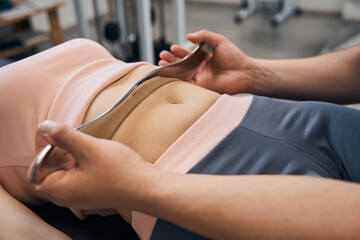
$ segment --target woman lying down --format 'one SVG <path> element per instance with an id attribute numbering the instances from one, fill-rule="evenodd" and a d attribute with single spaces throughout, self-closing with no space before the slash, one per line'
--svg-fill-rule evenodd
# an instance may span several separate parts
<path id="1" fill-rule="evenodd" d="M 352 156 L 360 156 L 360 111 L 328 103 L 314 102 L 293 102 L 257 96 L 236 97 L 217 93 L 178 79 L 157 77 L 138 87 L 133 94 L 120 105 L 112 119 L 116 124 L 116 129 L 105 125 L 98 129 L 99 133 L 132 149 L 145 161 L 166 172 L 220 175 L 300 175 L 356 182 L 360 181 L 360 164 L 353 161 Z M 46 200 L 29 182 L 26 173 L 37 152 L 41 150 L 39 146 L 40 137 L 36 134 L 38 125 L 46 120 L 64 123 L 72 127 L 76 127 L 99 116 L 119 100 L 136 81 L 156 67 L 145 62 L 125 63 L 114 58 L 101 46 L 89 40 L 72 40 L 43 52 L 0 69 L 0 144 L 0 213 L 0 239 L 68 239 L 66 235 L 44 222 L 26 207 L 43 204 Z M 204 237 L 170 222 L 134 210 L 116 209 L 118 213 L 133 227 L 141 239 L 199 239 Z M 72 209 L 75 214 L 82 218 L 102 210 L 94 209 Z"/>

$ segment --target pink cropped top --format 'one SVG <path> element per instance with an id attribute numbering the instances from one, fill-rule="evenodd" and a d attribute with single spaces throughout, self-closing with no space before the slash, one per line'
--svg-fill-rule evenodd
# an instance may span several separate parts
<path id="1" fill-rule="evenodd" d="M 100 91 L 123 76 L 134 68 L 145 63 L 125 63 L 112 57 L 103 47 L 93 41 L 82 39 L 75 39 L 15 63 L 0 68 L 0 147 L 0 183 L 13 197 L 26 204 L 36 204 L 38 200 L 26 178 L 26 172 L 35 155 L 35 136 L 38 124 L 47 119 L 65 123 L 73 127 L 80 125 L 92 100 Z"/>

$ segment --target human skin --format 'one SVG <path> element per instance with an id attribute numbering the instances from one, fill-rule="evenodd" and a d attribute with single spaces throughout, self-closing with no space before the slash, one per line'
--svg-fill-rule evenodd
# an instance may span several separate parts
<path id="1" fill-rule="evenodd" d="M 359 211 L 360 189 L 359 184 L 333 180 L 294 176 L 232 176 L 184 175 L 161 172 L 144 163 L 139 155 L 121 144 L 95 139 L 58 124 L 47 122 L 39 128 L 48 141 L 65 149 L 77 164 L 75 168 L 56 172 L 48 176 L 37 189 L 46 197 L 60 205 L 93 208 L 120 208 L 141 211 L 169 221 L 190 230 L 214 239 L 337 239 L 350 239 L 359 237 Z M 192 82 L 198 85 L 223 93 L 241 93 L 245 92 L 270 96 L 331 101 L 341 103 L 359 102 L 359 47 L 313 58 L 288 60 L 263 60 L 250 58 L 244 54 L 224 37 L 207 31 L 187 36 L 194 43 L 204 42 L 213 47 L 214 51 L 213 57 L 204 62 Z M 171 48 L 172 53 L 163 51 L 159 65 L 175 61 L 188 53 L 177 45 Z M 105 179 L 100 179 L 95 171 L 99 159 L 105 162 L 104 169 Z M 131 190 L 125 188 L 129 184 L 135 187 Z M 90 196 L 94 201 L 85 202 Z M 116 183 L 108 186 L 106 182 Z M 103 152 L 102 147 L 108 151 Z"/>
<path id="2" fill-rule="evenodd" d="M 113 134 L 113 140 L 126 144 L 136 150 L 141 156 L 142 161 L 153 162 L 158 158 L 165 149 L 169 146 L 190 126 L 217 100 L 220 95 L 214 92 L 194 86 L 180 80 L 175 80 L 161 86 L 159 89 L 152 89 L 151 86 L 145 91 L 154 91 L 140 103 L 131 100 L 127 102 L 126 107 L 131 113 L 117 129 Z M 2 212 L 0 231 L 0 239 L 26 239 L 30 238 L 39 239 L 69 239 L 66 235 L 60 232 L 46 223 L 35 214 L 28 209 L 25 205 L 9 195 L 6 189 L 0 188 L 0 208 L 7 210 Z M 84 122 L 88 121 L 98 116 L 114 105 L 135 82 L 148 72 L 154 69 L 156 66 L 148 64 L 135 69 L 99 93 L 90 105 L 85 117 Z M 61 156 L 61 159 L 57 158 L 52 158 L 55 162 L 49 162 L 50 171 L 61 168 L 69 169 L 76 163 L 62 151 L 53 151 Z M 36 140 L 36 152 L 39 152 L 48 143 L 37 133 Z M 131 221 L 131 215 L 129 211 L 118 209 L 123 218 L 129 222 Z M 41 196 L 37 193 L 37 198 L 43 201 L 47 201 L 46 197 Z M 143 133 L 141 139 L 136 137 L 135 130 L 140 134 Z M 38 226 L 39 231 L 32 231 L 34 225 Z M 21 229 L 18 225 L 17 222 L 21 222 Z M 146 112 L 146 121 L 142 121 L 144 118 Z M 138 93 L 143 92 L 140 87 Z M 160 80 L 156 77 L 153 81 Z M 160 119 L 156 116 L 164 116 Z M 120 110 L 120 115 L 124 112 Z M 15 228 L 20 230 L 13 231 Z M 60 165 L 57 160 L 61 161 Z"/>
<path id="3" fill-rule="evenodd" d="M 222 93 L 227 93 L 231 94 L 240 93 L 248 93 L 273 97 L 300 100 L 317 100 L 326 101 L 344 104 L 360 102 L 360 59 L 360 46 L 351 48 L 328 54 L 308 58 L 272 60 L 260 59 L 253 58 L 245 54 L 225 37 L 221 35 L 205 30 L 187 35 L 189 41 L 197 44 L 204 42 L 213 48 L 213 55 L 202 64 L 192 82 L 200 86 Z M 166 51 L 160 52 L 160 58 L 159 65 L 162 65 L 176 61 L 186 55 L 188 51 L 177 45 L 172 45 L 171 52 Z"/>
<path id="4" fill-rule="evenodd" d="M 24 205 L 11 196 L 0 184 L 0 197 L 1 201 L 0 208 L 1 215 L 0 220 L 0 239 L 53 239 L 60 240 L 71 239 L 63 233 L 44 222 L 44 221 L 33 212 Z"/>
<path id="5" fill-rule="evenodd" d="M 154 163 L 167 148 L 174 142 L 200 117 L 207 111 L 220 96 L 220 94 L 193 85 L 175 78 L 174 81 L 165 84 L 159 88 L 153 89 L 150 82 L 146 88 L 142 85 L 131 95 L 138 96 L 146 91 L 150 94 L 147 97 L 139 101 L 135 98 L 129 97 L 127 101 L 117 107 L 119 109 L 116 119 L 124 119 L 115 130 L 111 134 L 111 139 L 126 145 L 135 151 L 145 162 Z M 128 74 L 118 81 L 104 89 L 98 94 L 87 111 L 84 120 L 86 122 L 100 115 L 116 103 L 135 83 L 142 76 L 156 67 L 152 65 L 145 65 L 139 67 Z M 74 163 L 60 152 L 58 157 L 50 157 L 47 165 L 56 169 L 62 168 L 67 169 L 72 167 Z M 117 209 L 121 216 L 129 223 L 131 223 L 131 212 L 121 209 Z M 40 149 L 47 145 L 43 140 Z M 107 131 L 105 126 L 98 131 Z M 155 78 L 151 81 L 160 81 L 160 78 Z"/>
<path id="6" fill-rule="evenodd" d="M 37 188 L 39 192 L 58 205 L 85 209 L 108 208 L 136 210 L 167 220 L 187 229 L 213 239 L 354 239 L 360 235 L 360 188 L 359 184 L 333 180 L 298 176 L 218 176 L 191 174 L 175 174 L 161 171 L 144 162 L 142 158 L 131 149 L 117 142 L 99 139 L 83 134 L 64 125 L 46 121 L 39 128 L 43 136 L 51 143 L 63 149 L 76 163 L 76 167 L 51 173 Z"/>
<path id="7" fill-rule="evenodd" d="M 162 78 L 154 78 L 148 82 L 148 86 L 146 90 L 141 84 L 138 88 L 139 92 L 147 92 L 150 94 L 139 102 L 132 100 L 132 95 L 127 99 L 126 103 L 118 107 L 120 111 L 116 118 L 125 118 L 112 135 L 112 140 L 122 143 L 130 147 L 140 154 L 146 162 L 154 163 L 167 148 L 175 141 L 200 117 L 213 105 L 220 96 L 218 93 L 202 88 L 193 85 L 178 79 L 173 79 L 174 81 L 167 83 L 156 89 L 152 89 L 153 82 L 158 82 Z M 84 122 L 88 121 L 98 116 L 114 105 L 125 92 L 135 84 L 135 82 L 148 72 L 149 72 L 157 67 L 149 64 L 137 68 L 125 76 L 120 80 L 109 86 L 100 92 L 93 101 L 85 116 Z M 139 96 L 139 93 L 134 94 Z"/>

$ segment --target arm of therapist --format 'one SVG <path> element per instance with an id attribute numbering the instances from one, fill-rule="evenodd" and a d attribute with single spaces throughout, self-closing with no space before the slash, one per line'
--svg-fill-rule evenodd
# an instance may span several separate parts
<path id="1" fill-rule="evenodd" d="M 144 212 L 172 222 L 184 228 L 213 239 L 329 239 L 346 239 L 357 238 L 360 234 L 360 186 L 357 184 L 331 180 L 296 176 L 222 176 L 165 173 L 144 162 L 135 152 L 123 145 L 112 141 L 97 139 L 74 130 L 69 127 L 46 121 L 39 127 L 43 135 L 50 143 L 60 147 L 76 160 L 75 167 L 55 172 L 46 177 L 43 183 L 37 187 L 38 191 L 50 200 L 59 205 L 84 209 L 115 208 L 125 208 Z"/>
<path id="2" fill-rule="evenodd" d="M 342 103 L 351 103 L 360 102 L 360 58 L 360 46 L 320 56 L 298 59 L 269 60 L 252 58 L 246 55 L 224 36 L 205 30 L 187 35 L 190 42 L 197 43 L 204 42 L 213 48 L 213 55 L 201 65 L 193 80 L 198 85 L 222 93 L 234 94 L 235 93 L 247 93 L 299 100 L 303 99 L 318 100 Z M 159 65 L 163 65 L 167 63 L 176 61 L 190 53 L 177 45 L 172 45 L 171 52 L 165 51 L 161 52 Z"/>

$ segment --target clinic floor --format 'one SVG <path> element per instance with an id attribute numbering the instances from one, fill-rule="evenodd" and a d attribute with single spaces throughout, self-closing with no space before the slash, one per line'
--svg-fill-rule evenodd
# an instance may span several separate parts
<path id="1" fill-rule="evenodd" d="M 202 29 L 207 29 L 222 34 L 226 36 L 247 54 L 253 57 L 274 59 L 285 58 L 296 58 L 313 56 L 319 54 L 322 50 L 336 41 L 343 35 L 360 25 L 360 22 L 346 22 L 342 21 L 341 16 L 336 14 L 303 13 L 299 16 L 293 17 L 283 24 L 276 28 L 272 28 L 269 23 L 269 17 L 262 15 L 255 15 L 240 24 L 234 23 L 234 15 L 238 10 L 240 5 L 234 5 L 202 3 L 188 1 L 186 4 L 186 32 L 193 32 Z M 173 14 L 171 1 L 165 1 L 166 38 L 169 42 L 173 42 Z M 77 37 L 77 33 L 76 29 L 66 31 L 66 39 Z M 158 21 L 154 27 L 154 36 L 159 37 Z"/>

